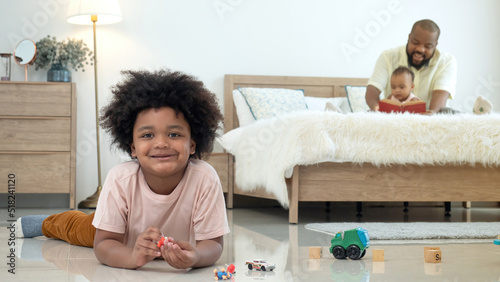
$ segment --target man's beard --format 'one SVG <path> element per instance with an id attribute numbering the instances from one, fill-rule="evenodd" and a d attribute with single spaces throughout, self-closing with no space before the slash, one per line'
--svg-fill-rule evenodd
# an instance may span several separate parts
<path id="1" fill-rule="evenodd" d="M 419 64 L 418 65 L 413 63 L 413 54 L 416 53 L 421 54 L 425 59 L 425 55 L 419 52 L 417 52 L 415 51 L 410 54 L 408 52 L 408 45 L 406 48 L 406 51 L 408 58 L 409 65 L 415 67 L 416 69 L 420 69 L 422 66 L 427 65 L 432 58 L 435 52 L 435 50 L 428 59 L 427 59 L 421 60 L 423 61 Z"/>

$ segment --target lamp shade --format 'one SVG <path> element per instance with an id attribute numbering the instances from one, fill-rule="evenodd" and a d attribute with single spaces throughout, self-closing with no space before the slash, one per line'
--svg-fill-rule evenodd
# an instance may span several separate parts
<path id="1" fill-rule="evenodd" d="M 91 17 L 93 15 L 97 15 L 98 19 L 96 24 L 110 24 L 122 21 L 122 16 L 120 6 L 118 0 L 70 0 L 69 5 L 67 21 L 70 23 L 75 24 L 90 25 L 92 24 Z"/>

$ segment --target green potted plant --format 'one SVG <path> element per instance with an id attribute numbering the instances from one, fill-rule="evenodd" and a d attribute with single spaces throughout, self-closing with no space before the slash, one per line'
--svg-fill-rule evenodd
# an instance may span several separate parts
<path id="1" fill-rule="evenodd" d="M 36 42 L 37 54 L 35 62 L 35 70 L 42 69 L 49 69 L 47 73 L 47 81 L 66 82 L 71 82 L 71 73 L 68 69 L 68 66 L 76 71 L 80 69 L 85 72 L 84 65 L 93 64 L 93 59 L 92 52 L 82 40 L 71 39 L 67 39 L 63 41 L 57 41 L 55 37 L 47 36 Z"/>

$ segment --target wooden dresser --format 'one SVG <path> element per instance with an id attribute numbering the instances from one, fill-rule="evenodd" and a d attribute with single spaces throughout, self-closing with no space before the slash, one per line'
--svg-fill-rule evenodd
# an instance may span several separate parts
<path id="1" fill-rule="evenodd" d="M 8 183 L 7 178 L 15 177 L 15 194 L 30 193 L 60 193 L 69 194 L 69 208 L 75 208 L 76 158 L 76 85 L 72 83 L 23 82 L 0 82 L 0 178 L 6 180 L 2 183 Z M 7 193 L 8 189 L 3 189 L 0 193 Z"/>

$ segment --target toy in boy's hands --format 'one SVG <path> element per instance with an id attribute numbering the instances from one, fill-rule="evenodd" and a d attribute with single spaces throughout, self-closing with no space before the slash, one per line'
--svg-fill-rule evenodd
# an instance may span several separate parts
<path id="1" fill-rule="evenodd" d="M 170 237 L 165 237 L 164 247 L 160 248 L 161 254 L 165 261 L 171 266 L 177 269 L 184 269 L 189 268 L 194 266 L 196 262 L 200 260 L 200 253 L 194 245 L 188 241 L 177 241 Z"/>
<path id="2" fill-rule="evenodd" d="M 162 235 L 161 239 L 159 240 L 157 244 L 158 248 L 161 248 L 161 246 L 165 245 L 165 241 L 168 241 L 168 237 L 166 237 L 162 234 L 164 233 L 160 234 Z M 173 240 L 172 237 L 171 239 Z"/>
<path id="3" fill-rule="evenodd" d="M 162 237 L 158 242 L 157 244 L 158 248 L 159 248 L 164 245 L 164 242 L 166 238 L 164 237 Z"/>

